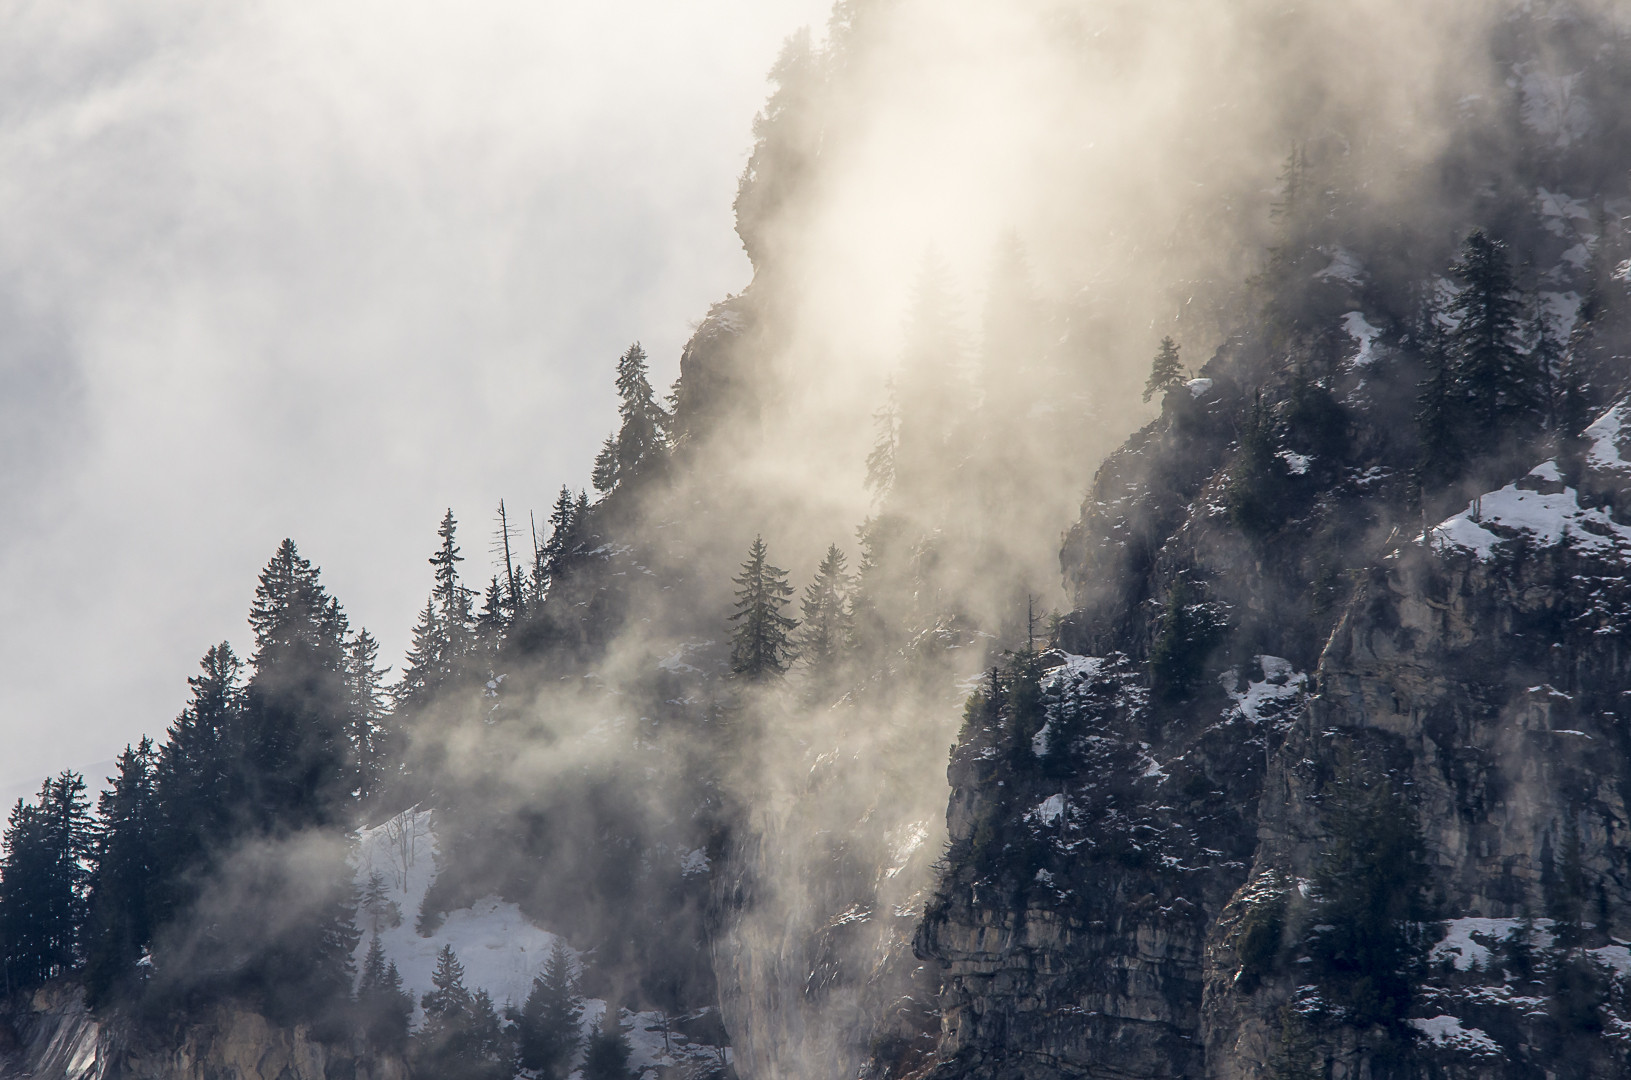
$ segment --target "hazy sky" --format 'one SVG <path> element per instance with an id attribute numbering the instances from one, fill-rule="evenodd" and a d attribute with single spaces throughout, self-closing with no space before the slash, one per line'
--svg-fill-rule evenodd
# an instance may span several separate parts
<path id="1" fill-rule="evenodd" d="M 102 761 L 143 731 L 159 736 L 187 698 L 186 678 L 213 641 L 248 647 L 246 617 L 257 572 L 286 534 L 323 569 L 326 583 L 396 666 L 429 585 L 437 519 L 452 505 L 472 576 L 485 580 L 492 513 L 501 495 L 522 523 L 564 482 L 586 486 L 590 457 L 613 423 L 612 364 L 629 341 L 642 339 L 665 386 L 693 321 L 749 277 L 729 208 L 780 41 L 800 25 L 824 23 L 828 0 L 237 0 L 82 0 L 71 5 L 20 0 L 0 14 L 0 558 L 0 720 L 5 738 L 0 787 L 34 783 L 48 770 Z"/>

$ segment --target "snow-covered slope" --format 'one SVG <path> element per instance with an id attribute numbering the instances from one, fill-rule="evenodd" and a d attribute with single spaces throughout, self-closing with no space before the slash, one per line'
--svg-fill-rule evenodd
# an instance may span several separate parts
<path id="1" fill-rule="evenodd" d="M 498 1006 L 522 1004 L 553 948 L 556 936 L 532 924 L 516 905 L 488 896 L 468 907 L 451 912 L 433 934 L 421 937 L 414 925 L 421 904 L 436 875 L 436 840 L 430 811 L 411 809 L 372 829 L 360 830 L 356 855 L 358 888 L 362 890 L 376 873 L 384 884 L 387 903 L 396 907 L 381 921 L 365 908 L 359 910 L 358 921 L 362 936 L 356 954 L 359 967 L 376 930 L 387 958 L 394 962 L 415 1002 L 415 1023 L 419 1018 L 418 998 L 429 990 L 438 952 L 450 944 L 464 967 L 466 983 L 472 990 L 485 989 Z"/>
<path id="2" fill-rule="evenodd" d="M 485 989 L 502 1012 L 504 1005 L 521 1006 L 552 951 L 558 936 L 533 924 L 516 905 L 490 895 L 449 913 L 433 933 L 422 937 L 415 928 L 419 908 L 437 875 L 437 841 L 431 812 L 412 808 L 375 827 L 358 830 L 355 857 L 356 884 L 362 894 L 375 876 L 383 887 L 383 904 L 360 905 L 356 921 L 361 935 L 355 956 L 359 968 L 376 932 L 388 960 L 395 964 L 414 1003 L 414 1025 L 423 1019 L 419 999 L 432 988 L 431 977 L 439 950 L 450 944 L 465 970 L 465 984 L 472 990 Z M 632 1048 L 630 1066 L 639 1071 L 675 1066 L 704 1070 L 730 1062 L 730 1049 L 693 1041 L 677 1027 L 697 1017 L 663 1017 L 662 1013 L 620 1010 L 619 1019 Z M 584 1004 L 583 1021 L 586 1030 L 601 1021 L 608 1007 L 604 1000 L 589 999 Z"/>

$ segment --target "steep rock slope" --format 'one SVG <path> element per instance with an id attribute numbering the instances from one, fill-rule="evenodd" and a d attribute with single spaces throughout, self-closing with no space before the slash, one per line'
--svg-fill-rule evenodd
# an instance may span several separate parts
<path id="1" fill-rule="evenodd" d="M 1416 994 L 1417 1055 L 1450 1074 L 1513 1077 L 1621 1075 L 1631 1066 L 1626 1047 L 1631 899 L 1627 699 L 1631 686 L 1623 641 L 1631 614 L 1631 531 L 1621 510 L 1631 469 L 1623 457 L 1623 403 L 1587 430 L 1592 442 L 1577 490 L 1550 461 L 1392 553 L 1361 587 L 1330 640 L 1319 669 L 1319 687 L 1270 765 L 1253 876 L 1215 928 L 1209 948 L 1205 1030 L 1214 1076 L 1260 1076 L 1291 1054 L 1288 1026 L 1331 1029 L 1344 1018 L 1296 975 L 1296 944 L 1278 951 L 1255 992 L 1242 993 L 1241 928 L 1295 881 L 1309 877 L 1332 838 L 1323 808 L 1352 759 L 1365 758 L 1396 770 L 1419 819 L 1444 928 Z M 1376 1044 L 1379 1032 L 1348 1031 L 1301 1052 L 1339 1076 L 1358 1075 L 1359 1050 Z"/>
<path id="2" fill-rule="evenodd" d="M 322 1041 L 303 1027 L 283 1027 L 254 1012 L 227 1007 L 209 1010 L 168 1032 L 92 1015 L 75 987 L 40 990 L 26 1001 L 15 1003 L 2 1019 L 6 1054 L 0 1058 L 0 1076 L 57 1080 L 189 1080 L 328 1080 L 339 1075 L 357 1080 L 403 1080 L 411 1074 L 399 1057 L 370 1051 L 359 1043 Z"/>

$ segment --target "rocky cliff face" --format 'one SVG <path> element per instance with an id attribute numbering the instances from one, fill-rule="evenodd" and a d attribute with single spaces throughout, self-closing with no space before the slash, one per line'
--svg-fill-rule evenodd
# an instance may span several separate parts
<path id="1" fill-rule="evenodd" d="M 1546 464 L 1396 552 L 1370 575 L 1347 609 L 1321 660 L 1318 687 L 1270 764 L 1253 873 L 1209 938 L 1203 1029 L 1212 1075 L 1231 1078 L 1270 1075 L 1289 1053 L 1287 1027 L 1323 1029 L 1331 1036 L 1303 1052 L 1338 1076 L 1361 1076 L 1377 1032 L 1336 1031 L 1343 1019 L 1297 977 L 1295 946 L 1276 955 L 1272 977 L 1248 994 L 1239 987 L 1241 926 L 1291 884 L 1307 878 L 1331 837 L 1321 811 L 1346 760 L 1359 756 L 1390 764 L 1419 816 L 1441 920 L 1416 994 L 1413 1050 L 1422 1062 L 1453 1076 L 1601 1076 L 1626 1074 L 1631 924 L 1628 697 L 1631 690 L 1624 639 L 1631 534 L 1624 511 L 1623 404 L 1596 423 L 1579 488 L 1568 486 L 1554 462 Z"/>
<path id="2" fill-rule="evenodd" d="M 255 1012 L 219 1007 L 168 1033 L 115 1018 L 93 1016 L 76 987 L 55 986 L 36 992 L 28 1001 L 14 1004 L 0 1028 L 0 1076 L 49 1080 L 340 1080 L 403 1080 L 409 1075 L 402 1060 L 369 1052 L 361 1047 L 320 1041 L 304 1028 L 279 1027 Z"/>
<path id="3" fill-rule="evenodd" d="M 1129 447 L 1146 465 L 1134 475 L 1114 459 L 1101 474 L 1084 531 L 1111 560 L 1144 562 L 1142 579 L 1157 596 L 1193 579 L 1191 627 L 1217 626 L 1199 683 L 1167 700 L 1149 680 L 1150 658 L 1173 621 L 1136 589 L 1085 588 L 1072 631 L 1080 642 L 1123 642 L 1144 656 L 1050 653 L 994 676 L 973 702 L 951 766 L 948 866 L 916 940 L 919 953 L 940 965 L 943 1021 L 936 1077 L 1558 1077 L 1626 1075 L 1631 993 L 1631 770 L 1626 633 L 1631 627 L 1630 405 L 1612 407 L 1573 448 L 1413 538 L 1377 510 L 1346 600 L 1332 610 L 1317 664 L 1245 650 L 1276 635 L 1255 595 L 1286 595 L 1320 532 L 1292 530 L 1278 558 L 1241 559 L 1221 524 L 1224 478 L 1161 470 L 1163 453 L 1206 461 L 1177 431 L 1204 425 L 1205 401 L 1227 390 L 1196 385 Z M 1322 943 L 1317 880 L 1329 892 L 1353 791 L 1384 793 L 1419 843 L 1425 878 L 1420 910 L 1401 923 L 1403 988 L 1381 1008 Z M 1318 496 L 1310 520 L 1363 496 L 1385 466 L 1370 463 Z M 1318 609 L 1294 609 L 1279 634 L 1289 654 L 1304 649 Z"/>

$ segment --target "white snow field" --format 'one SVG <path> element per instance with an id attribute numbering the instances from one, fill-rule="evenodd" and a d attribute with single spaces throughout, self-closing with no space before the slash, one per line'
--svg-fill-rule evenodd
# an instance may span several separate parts
<path id="1" fill-rule="evenodd" d="M 533 924 L 515 904 L 490 896 L 450 913 L 431 936 L 421 936 L 414 929 L 421 903 L 437 875 L 437 843 L 431 812 L 414 807 L 373 828 L 359 829 L 355 854 L 356 882 L 360 891 L 376 872 L 382 878 L 388 903 L 394 903 L 402 916 L 398 926 L 381 925 L 377 932 L 387 959 L 396 964 L 406 989 L 414 998 L 414 1025 L 423 1019 L 418 999 L 430 989 L 438 951 L 450 944 L 465 970 L 465 982 L 472 992 L 484 988 L 501 1011 L 505 1005 L 521 1006 L 553 949 L 557 936 Z M 701 1066 L 729 1063 L 731 1051 L 689 1041 L 685 1035 L 672 1030 L 665 1041 L 662 1013 L 621 1011 L 619 1019 L 632 1048 L 630 1066 L 640 1072 L 665 1066 Z M 359 909 L 357 921 L 361 936 L 355 955 L 359 971 L 375 930 L 368 912 Z M 585 1003 L 583 1020 L 586 1031 L 606 1013 L 606 1002 L 589 998 Z"/>

